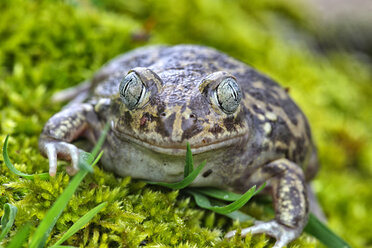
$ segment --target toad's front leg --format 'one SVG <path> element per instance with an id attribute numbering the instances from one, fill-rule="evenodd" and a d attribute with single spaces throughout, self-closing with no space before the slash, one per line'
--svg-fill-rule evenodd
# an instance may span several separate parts
<path id="1" fill-rule="evenodd" d="M 279 159 L 268 164 L 262 167 L 251 176 L 248 180 L 251 182 L 259 184 L 267 180 L 268 186 L 271 190 L 276 216 L 274 220 L 266 222 L 257 221 L 254 226 L 242 230 L 242 237 L 249 233 L 255 234 L 260 233 L 265 233 L 270 236 L 274 237 L 277 241 L 274 247 L 277 248 L 282 247 L 299 236 L 302 232 L 308 218 L 308 205 L 306 189 L 306 184 L 304 178 L 303 172 L 299 166 L 292 162 L 286 159 Z M 225 237 L 229 238 L 235 235 L 235 231 L 227 233 Z"/>
<path id="2" fill-rule="evenodd" d="M 51 117 L 45 125 L 39 139 L 39 149 L 41 153 L 49 159 L 49 173 L 52 177 L 56 174 L 57 166 L 57 159 L 67 160 L 72 162 L 72 166 L 68 170 L 69 174 L 74 174 L 78 170 L 79 150 L 76 146 L 69 143 L 86 133 L 91 129 L 90 123 L 97 120 L 97 118 L 92 105 L 85 103 L 78 104 L 72 105 Z"/>

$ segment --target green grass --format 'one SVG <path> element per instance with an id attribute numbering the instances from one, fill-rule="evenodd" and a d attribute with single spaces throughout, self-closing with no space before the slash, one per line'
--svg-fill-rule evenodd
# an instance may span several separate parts
<path id="1" fill-rule="evenodd" d="M 81 169 L 74 177 L 47 213 L 32 236 L 29 245 L 31 248 L 44 247 L 47 239 L 72 196 L 84 178 L 88 174 L 101 158 L 103 153 L 97 154 L 103 143 L 109 127 L 107 123 L 96 145 L 91 153 L 84 152 L 80 154 L 79 166 Z M 196 204 L 200 207 L 226 216 L 234 220 L 243 221 L 252 221 L 255 219 L 243 212 L 239 211 L 253 196 L 257 194 L 266 186 L 265 182 L 257 191 L 255 185 L 242 195 L 214 188 L 202 188 L 188 189 L 185 192 L 193 196 Z M 314 215 L 310 214 L 308 223 L 305 230 L 311 234 L 328 247 L 332 248 L 345 247 L 351 247 L 336 235 L 317 219 Z M 194 171 L 193 160 L 190 146 L 188 142 L 187 144 L 184 174 L 184 179 L 179 182 L 174 183 L 146 182 L 150 184 L 163 186 L 172 189 L 182 189 L 188 187 L 200 173 L 207 161 L 203 161 Z M 100 211 L 108 204 L 105 202 L 90 210 L 82 217 L 75 222 L 51 248 L 66 247 L 61 245 L 78 231 L 85 225 Z M 4 206 L 4 213 L 1 219 L 1 226 L 0 241 L 7 235 L 13 224 L 17 213 L 17 208 L 7 202 Z M 8 156 L 8 140 L 9 136 L 7 136 L 4 142 L 3 149 L 3 155 L 6 165 L 10 171 L 19 176 L 31 180 L 40 175 L 30 175 L 22 173 L 15 169 Z M 21 247 L 26 241 L 29 230 L 29 224 L 27 224 L 18 230 L 7 247 Z M 217 202 L 207 198 L 209 197 L 225 201 L 234 201 L 225 206 L 221 201 Z M 239 231 L 237 233 L 236 238 L 240 237 Z M 86 167 L 81 165 L 86 163 Z"/>
<path id="2" fill-rule="evenodd" d="M 1 226 L 0 241 L 7 235 L 11 228 L 14 222 L 17 212 L 17 208 L 14 206 L 8 203 L 5 203 L 3 209 L 4 207 L 4 212 L 2 217 L 1 220 Z"/>
<path id="3" fill-rule="evenodd" d="M 78 231 L 85 225 L 100 211 L 107 205 L 107 202 L 103 202 L 96 207 L 92 209 L 81 218 L 69 228 L 57 242 L 53 245 L 50 247 L 53 248 L 57 247 L 60 245 L 73 235 Z"/>
<path id="4" fill-rule="evenodd" d="M 185 178 L 181 181 L 175 183 L 171 183 L 157 182 L 146 181 L 146 183 L 156 185 L 158 185 L 170 188 L 176 190 L 182 189 L 186 187 L 199 175 L 201 171 L 204 167 L 206 165 L 206 161 L 203 161 L 197 168 L 189 173 L 187 173 L 188 169 L 186 169 L 187 167 L 187 165 L 185 166 Z"/>
<path id="5" fill-rule="evenodd" d="M 314 187 L 332 228 L 353 247 L 367 247 L 372 245 L 372 219 L 369 208 L 372 204 L 372 143 L 371 138 L 372 114 L 370 108 L 372 104 L 372 72 L 370 64 L 353 55 L 344 52 L 320 54 L 315 51 L 313 46 L 294 34 L 300 33 L 307 17 L 305 11 L 301 6 L 290 6 L 284 2 L 263 0 L 243 1 L 202 0 L 154 1 L 149 0 L 133 1 L 27 1 L 0 1 L 0 138 L 1 144 L 9 133 L 10 156 L 16 169 L 28 175 L 48 171 L 48 161 L 39 154 L 37 140 L 44 124 L 51 115 L 61 109 L 62 104 L 51 104 L 50 98 L 53 93 L 90 78 L 101 65 L 118 54 L 143 45 L 159 43 L 175 44 L 182 43 L 196 43 L 215 47 L 257 68 L 290 89 L 290 93 L 308 117 L 319 152 L 322 167 L 314 183 Z M 96 167 L 94 173 L 87 176 L 56 223 L 46 244 L 52 245 L 82 216 L 101 202 L 108 202 L 110 209 L 104 208 L 80 231 L 66 241 L 66 245 L 93 247 L 106 247 L 121 244 L 134 248 L 142 243 L 148 246 L 214 247 L 264 247 L 269 239 L 263 235 L 228 241 L 221 239 L 226 231 L 247 226 L 252 222 L 233 222 L 228 218 L 197 208 L 193 200 L 177 191 L 169 191 L 128 178 L 119 178 Z M 0 217 L 4 214 L 3 204 L 9 203 L 17 207 L 18 211 L 13 228 L 2 241 L 4 246 L 26 222 L 36 227 L 71 179 L 64 171 L 65 162 L 59 162 L 58 175 L 47 182 L 36 176 L 32 181 L 20 178 L 8 170 L 4 163 L 4 158 L 0 156 Z M 256 218 L 267 219 L 273 217 L 264 204 L 257 201 L 244 207 L 245 211 Z M 318 244 L 305 233 L 290 246 L 313 247 Z M 150 40 L 139 40 L 140 34 L 148 35 Z"/>
<path id="6" fill-rule="evenodd" d="M 266 182 L 256 190 L 256 185 L 255 185 L 242 195 L 227 191 L 215 188 L 210 188 L 206 187 L 202 188 L 187 189 L 185 192 L 193 196 L 196 204 L 200 207 L 226 216 L 234 220 L 243 221 L 254 221 L 255 219 L 241 211 L 239 211 L 252 197 L 260 192 L 266 185 Z M 330 248 L 347 248 L 351 246 L 348 244 L 333 232 L 313 214 L 310 212 L 308 223 L 303 230 L 315 237 L 323 244 Z M 197 171 L 196 175 L 200 174 L 201 170 L 207 161 L 203 161 L 194 171 L 193 159 L 191 149 L 189 143 L 187 143 L 186 152 L 186 158 L 184 172 L 184 178 L 181 182 L 171 183 L 147 182 L 147 183 L 164 186 L 173 189 L 182 189 L 189 186 L 197 176 L 193 176 Z M 226 201 L 234 201 L 227 205 L 220 201 L 216 201 L 215 199 Z M 241 236 L 238 232 L 237 237 Z"/>
<path id="7" fill-rule="evenodd" d="M 45 246 L 47 238 L 48 238 L 57 221 L 66 207 L 69 201 L 76 190 L 89 171 L 87 170 L 80 170 L 73 178 L 69 184 L 64 190 L 53 205 L 48 211 L 36 229 L 29 244 L 30 248 L 41 248 Z M 92 168 L 98 161 L 102 155 L 102 152 L 93 163 L 91 164 Z M 84 222 L 84 220 L 78 219 L 75 224 Z M 72 226 L 66 233 L 70 232 Z M 65 236 L 62 236 L 61 239 L 65 239 Z M 93 153 L 93 158 L 97 155 Z M 60 242 L 61 241 L 57 241 L 56 244 Z M 93 210 L 89 210 L 89 212 Z M 107 204 L 107 202 L 104 203 Z"/>
<path id="8" fill-rule="evenodd" d="M 31 238 L 28 246 L 32 248 L 44 247 L 49 236 L 61 214 L 65 210 L 66 206 L 82 181 L 102 157 L 103 152 L 98 153 L 100 148 L 101 148 L 108 131 L 109 125 L 107 124 L 102 133 L 100 138 L 91 153 L 80 153 L 80 159 L 79 164 L 81 169 L 73 178 L 69 184 L 64 190 L 53 205 L 48 211 L 36 229 Z M 57 247 L 78 231 L 96 215 L 101 209 L 107 205 L 107 202 L 104 202 L 92 209 L 82 217 L 75 222 L 52 247 Z M 14 222 L 18 209 L 14 206 L 8 203 L 4 204 L 4 214 L 1 220 L 1 226 L 0 241 L 7 235 Z M 3 146 L 3 155 L 5 164 L 12 173 L 30 180 L 34 180 L 36 176 L 43 179 L 50 179 L 45 177 L 45 173 L 43 174 L 30 175 L 22 173 L 15 169 L 8 156 L 8 152 L 7 148 L 9 135 L 7 136 Z M 29 227 L 30 226 L 27 224 L 17 232 L 7 247 L 21 247 L 26 240 Z M 82 164 L 88 164 L 89 168 L 85 168 L 85 166 L 80 166 Z"/>

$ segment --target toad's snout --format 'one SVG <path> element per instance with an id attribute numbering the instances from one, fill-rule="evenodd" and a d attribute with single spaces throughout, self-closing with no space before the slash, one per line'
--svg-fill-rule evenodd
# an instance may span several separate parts
<path id="1" fill-rule="evenodd" d="M 164 138 L 168 138 L 173 141 L 182 142 L 191 138 L 197 134 L 203 131 L 203 127 L 204 121 L 201 121 L 195 113 L 190 113 L 188 110 L 183 112 L 175 112 L 168 114 L 165 112 L 160 113 L 159 117 L 156 121 L 156 126 L 155 131 L 161 134 Z M 148 121 L 147 119 L 141 120 L 139 125 L 145 125 L 144 123 Z"/>

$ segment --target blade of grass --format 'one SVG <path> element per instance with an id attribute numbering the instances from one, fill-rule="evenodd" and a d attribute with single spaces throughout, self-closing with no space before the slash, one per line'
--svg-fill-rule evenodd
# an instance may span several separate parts
<path id="1" fill-rule="evenodd" d="M 80 170 L 73 178 L 69 184 L 60 196 L 49 210 L 40 224 L 36 230 L 31 241 L 30 246 L 32 248 L 40 247 L 44 247 L 46 241 L 57 220 L 60 216 L 62 212 L 67 205 L 68 202 L 83 179 L 87 175 L 88 171 L 84 170 Z"/>
<path id="2" fill-rule="evenodd" d="M 324 224 L 319 220 L 317 218 L 314 214 L 310 213 L 308 222 L 304 230 L 304 231 L 308 233 L 316 238 L 325 245 L 330 248 L 350 248 L 350 245 L 348 244 L 333 232 Z"/>
<path id="3" fill-rule="evenodd" d="M 233 212 L 237 210 L 247 203 L 254 195 L 258 193 L 264 188 L 266 184 L 264 184 L 257 190 L 256 191 L 256 186 L 254 186 L 241 196 L 239 199 L 228 205 L 222 206 L 212 206 L 208 198 L 200 193 L 196 190 L 195 189 L 191 190 L 187 190 L 187 192 L 191 194 L 194 198 L 197 205 L 203 208 L 205 208 L 221 214 L 225 214 Z"/>
<path id="4" fill-rule="evenodd" d="M 58 246 L 53 246 L 53 248 L 76 248 L 78 247 L 70 246 L 56 245 Z"/>
<path id="5" fill-rule="evenodd" d="M 11 162 L 7 151 L 8 141 L 9 135 L 7 135 L 4 142 L 3 149 L 3 153 L 4 161 L 9 170 L 13 172 L 15 174 L 19 176 L 24 178 L 33 180 L 36 175 L 40 177 L 40 178 L 44 180 L 49 179 L 49 173 L 44 173 L 31 175 L 23 173 L 17 170 Z"/>
<path id="6" fill-rule="evenodd" d="M 238 194 L 224 190 L 218 189 L 216 188 L 207 187 L 203 188 L 193 188 L 195 189 L 200 193 L 214 198 L 226 201 L 235 201 L 239 199 L 242 195 L 240 194 Z"/>
<path id="7" fill-rule="evenodd" d="M 92 209 L 82 217 L 69 228 L 66 232 L 51 248 L 55 248 L 61 244 L 70 237 L 74 234 L 79 230 L 95 216 L 101 209 L 107 205 L 107 202 L 104 202 Z"/>
<path id="8" fill-rule="evenodd" d="M 14 222 L 17 212 L 17 208 L 14 206 L 8 203 L 5 203 L 4 206 L 4 213 L 1 219 L 1 226 L 2 230 L 0 234 L 0 241 L 7 235 L 11 228 Z"/>
<path id="9" fill-rule="evenodd" d="M 96 158 L 96 156 L 103 145 L 104 142 L 107 134 L 109 130 L 110 126 L 110 122 L 107 122 L 102 132 L 102 133 L 99 138 L 91 153 L 94 159 L 95 156 Z"/>
<path id="10" fill-rule="evenodd" d="M 6 248 L 18 248 L 23 247 L 23 245 L 25 242 L 29 234 L 31 226 L 29 225 L 31 224 L 27 224 L 22 227 L 21 228 L 15 235 L 12 239 L 10 243 L 8 244 Z"/>
<path id="11" fill-rule="evenodd" d="M 252 221 L 252 222 L 256 220 L 256 219 L 249 215 L 237 210 L 238 211 L 230 212 L 232 213 L 222 214 L 234 220 L 239 220 L 240 222 L 251 221 Z"/>
<path id="12" fill-rule="evenodd" d="M 56 222 L 67 205 L 72 196 L 81 182 L 88 173 L 88 171 L 82 169 L 75 175 L 69 184 L 49 210 L 34 233 L 30 244 L 30 248 L 43 247 L 45 244 L 48 237 Z M 98 162 L 103 153 L 101 152 L 98 156 L 95 161 L 92 161 L 96 156 L 102 145 L 107 133 L 109 128 L 107 123 L 99 139 L 92 152 L 91 156 L 87 157 L 87 163 L 92 163 L 92 167 Z"/>
<path id="13" fill-rule="evenodd" d="M 94 158 L 91 153 L 90 153 L 80 150 L 79 155 L 79 160 L 78 165 L 80 170 L 81 169 L 89 171 L 91 173 L 93 173 L 93 167 L 87 162 L 93 160 Z"/>
<path id="14" fill-rule="evenodd" d="M 186 177 L 181 181 L 175 183 L 171 183 L 157 182 L 146 181 L 146 183 L 150 184 L 163 186 L 166 187 L 173 189 L 182 189 L 190 185 L 195 179 L 204 167 L 206 165 L 206 161 L 204 161 L 194 170 Z"/>
<path id="15" fill-rule="evenodd" d="M 44 247 L 46 241 L 57 220 L 60 216 L 62 212 L 67 205 L 72 196 L 81 182 L 88 173 L 88 171 L 84 170 L 80 170 L 73 178 L 69 184 L 49 210 L 40 224 L 36 230 L 31 241 L 30 246 L 32 248 L 40 247 Z M 94 162 L 93 162 L 92 166 L 94 166 L 102 155 L 102 151 Z"/>
<path id="16" fill-rule="evenodd" d="M 184 169 L 184 176 L 185 178 L 194 170 L 193 165 L 193 161 L 191 149 L 190 145 L 187 141 L 186 158 L 186 163 Z"/>
<path id="17" fill-rule="evenodd" d="M 94 167 L 98 162 L 101 158 L 103 154 L 103 151 L 101 151 L 93 162 L 92 161 L 91 167 Z"/>

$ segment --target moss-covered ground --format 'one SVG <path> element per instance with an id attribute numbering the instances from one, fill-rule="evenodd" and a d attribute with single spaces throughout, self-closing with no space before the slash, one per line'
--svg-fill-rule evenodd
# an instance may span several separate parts
<path id="1" fill-rule="evenodd" d="M 33 1 L 0 1 L 0 142 L 4 141 L 6 135 L 10 133 L 9 155 L 19 170 L 30 174 L 48 171 L 48 161 L 39 154 L 37 143 L 43 125 L 52 114 L 60 110 L 63 104 L 52 104 L 50 100 L 53 93 L 89 78 L 105 62 L 117 55 L 139 46 L 158 43 L 172 44 L 185 43 L 196 43 L 215 47 L 257 68 L 290 89 L 290 93 L 306 114 L 311 124 L 322 167 L 313 185 L 328 219 L 330 227 L 354 247 L 372 247 L 372 219 L 371 215 L 372 197 L 372 143 L 371 138 L 372 116 L 372 65 L 346 52 L 319 53 L 298 34 L 304 25 L 306 17 L 302 5 L 288 5 L 280 1 L 255 0 L 249 1 L 197 0 L 179 0 L 103 1 L 99 0 Z M 87 177 L 57 223 L 50 241 L 56 240 L 75 221 L 90 209 L 104 201 L 110 203 L 82 230 L 65 244 L 83 247 L 136 247 L 140 245 L 151 247 L 165 247 L 169 246 L 188 247 L 260 247 L 273 244 L 273 240 L 262 236 L 251 237 L 229 241 L 223 240 L 223 234 L 229 229 L 246 226 L 250 223 L 233 223 L 228 219 L 197 208 L 192 200 L 174 191 L 146 186 L 141 182 L 127 178 L 119 178 L 96 167 L 94 174 Z M 67 184 L 69 177 L 60 166 L 58 175 L 49 181 L 30 181 L 18 178 L 7 169 L 0 156 L 0 217 L 4 203 L 9 202 L 17 206 L 19 210 L 11 236 L 24 223 L 29 221 L 36 225 Z M 315 240 L 303 234 L 299 240 L 292 243 L 289 247 L 309 247 L 320 246 Z M 263 207 L 254 203 L 249 208 L 257 215 L 265 219 Z"/>

